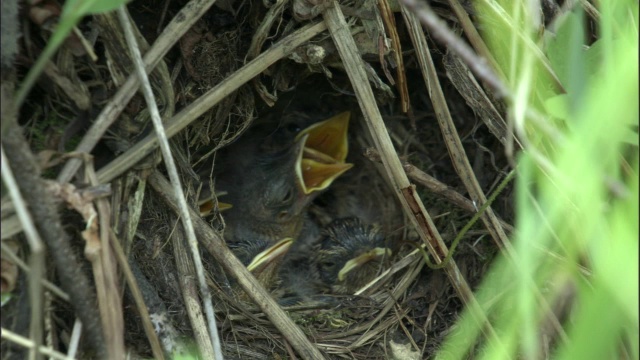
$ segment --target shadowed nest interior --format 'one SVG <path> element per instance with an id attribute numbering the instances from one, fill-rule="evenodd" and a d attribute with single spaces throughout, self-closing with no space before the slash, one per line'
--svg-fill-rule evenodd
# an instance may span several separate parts
<path id="1" fill-rule="evenodd" d="M 234 188 L 217 188 L 222 182 L 220 173 L 240 162 L 231 148 L 247 142 L 247 156 L 257 156 L 265 138 L 291 138 L 308 125 L 348 110 L 351 114 L 348 133 L 349 151 L 346 161 L 354 165 L 322 191 L 309 198 L 302 216 L 319 229 L 302 233 L 317 238 L 341 232 L 322 231 L 336 220 L 356 216 L 371 228 L 382 247 L 389 248 L 366 275 L 364 291 L 338 284 L 338 269 L 331 270 L 339 245 L 326 245 L 322 266 L 325 272 L 317 277 L 326 287 L 284 302 L 296 280 L 283 290 L 277 262 L 265 285 L 319 350 L 329 358 L 385 359 L 390 358 L 429 358 L 437 349 L 464 307 L 443 270 L 430 270 L 413 244 L 422 242 L 403 211 L 392 182 L 383 166 L 340 57 L 330 35 L 326 31 L 307 42 L 239 88 L 226 94 L 223 99 L 171 139 L 171 147 L 189 204 L 195 209 L 202 194 L 215 194 L 206 221 L 216 232 L 229 232 L 231 210 L 220 210 Z M 375 1 L 357 0 L 340 3 L 366 66 L 377 104 L 399 158 L 424 172 L 463 197 L 468 195 L 451 162 L 410 38 L 400 13 L 390 8 L 391 20 Z M 218 1 L 171 49 L 150 81 L 158 97 L 162 119 L 169 119 L 249 62 L 303 25 L 319 20 L 324 4 L 304 1 L 254 2 Z M 144 180 L 154 171 L 166 172 L 156 151 L 112 181 L 109 200 L 112 229 L 128 258 L 151 314 L 162 318 L 168 338 L 193 345 L 194 333 L 187 314 L 186 291 L 197 298 L 197 289 L 188 290 L 180 276 L 178 254 L 187 253 L 186 248 L 176 249 L 175 241 L 186 241 L 177 215 Z M 33 151 L 40 154 L 45 175 L 53 179 L 62 167 L 58 154 L 72 151 L 93 120 L 131 72 L 130 60 L 122 60 L 115 53 L 126 52 L 123 43 L 111 38 L 108 18 L 81 21 L 79 28 L 84 34 L 98 33 L 94 46 L 98 61 L 74 55 L 64 46 L 55 60 L 61 74 L 76 83 L 91 105 L 83 108 L 59 87 L 43 82 L 30 94 L 19 118 Z M 248 359 L 293 358 L 295 352 L 270 321 L 207 250 L 201 247 L 207 284 L 211 290 L 224 357 Z M 455 74 L 462 63 L 442 45 L 429 39 L 431 53 L 457 132 L 483 191 L 488 195 L 503 177 L 508 167 L 498 129 L 486 127 L 482 106 L 471 102 L 473 94 Z M 142 95 L 136 95 L 93 152 L 96 169 L 101 169 L 153 131 Z M 467 232 L 453 256 L 463 276 L 472 287 L 477 285 L 498 249 L 479 221 Z M 419 185 L 416 190 L 448 245 L 474 214 L 444 195 Z M 163 28 L 187 1 L 135 2 L 127 8 L 142 38 L 152 45 Z M 125 346 L 144 358 L 152 355 L 132 293 L 122 285 Z M 51 323 L 47 331 L 56 334 L 54 348 L 65 349 L 74 324 L 71 306 L 64 300 L 48 295 L 46 317 Z M 30 32 L 17 62 L 18 74 L 26 70 L 45 43 L 43 23 L 25 22 Z M 71 210 L 63 210 L 63 221 L 79 259 L 83 257 L 81 233 L 87 225 Z M 492 207 L 508 224 L 512 219 L 511 193 L 505 190 Z M 445 2 L 434 1 L 431 6 L 453 29 L 460 29 L 455 15 Z M 25 334 L 24 325 L 17 326 L 28 309 L 14 307 L 15 317 L 2 315 L 3 326 Z M 321 246 L 313 248 L 296 250 L 303 267 L 310 268 L 308 260 Z M 23 275 L 17 278 L 15 298 L 27 298 Z M 20 357 L 25 350 L 3 344 L 3 356 Z M 228 183 L 255 176 L 253 165 Z M 48 280 L 59 283 L 57 271 L 49 271 Z M 271 172 L 265 171 L 265 186 L 276 178 Z M 309 119 L 301 125 L 297 114 L 303 114 Z M 82 258 L 83 269 L 89 274 L 90 265 Z M 95 355 L 87 345 L 82 356 Z M 286 146 L 286 140 L 277 140 L 275 146 Z"/>

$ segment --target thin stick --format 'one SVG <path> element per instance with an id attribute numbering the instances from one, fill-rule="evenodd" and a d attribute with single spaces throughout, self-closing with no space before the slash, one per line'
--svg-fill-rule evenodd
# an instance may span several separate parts
<path id="1" fill-rule="evenodd" d="M 409 178 L 417 183 L 426 187 L 430 191 L 443 197 L 451 203 L 471 213 L 476 213 L 478 210 L 478 206 L 458 192 L 424 172 L 412 164 L 407 163 L 403 165 Z M 512 233 L 514 230 L 513 226 L 504 221 L 499 219 L 501 226 L 507 231 Z"/>
<path id="2" fill-rule="evenodd" d="M 132 272 L 126 256 L 120 244 L 113 231 L 110 231 L 111 243 L 113 247 L 116 257 L 123 272 L 125 280 L 130 290 L 136 306 L 142 320 L 142 326 L 149 341 L 154 359 L 164 360 L 164 354 L 157 335 L 151 322 L 149 312 L 144 300 L 136 279 Z"/>
<path id="3" fill-rule="evenodd" d="M 425 84 L 429 89 L 429 93 L 444 140 L 451 158 L 453 167 L 469 193 L 472 200 L 480 207 L 488 201 L 476 178 L 461 141 L 450 113 L 437 75 L 437 71 L 431 57 L 424 33 L 415 15 L 408 11 L 407 7 L 402 7 L 405 21 L 410 29 L 411 39 L 415 46 L 425 50 L 417 52 L 419 61 Z M 499 248 L 509 247 L 509 243 L 505 233 L 490 206 L 483 215 L 482 220 Z"/>
<path id="4" fill-rule="evenodd" d="M 82 232 L 82 236 L 85 241 L 85 256 L 90 262 L 92 266 L 95 286 L 98 297 L 98 303 L 110 358 L 121 358 L 125 356 L 124 332 L 124 320 L 122 302 L 119 292 L 117 269 L 114 265 L 115 261 L 109 241 L 110 220 L 111 220 L 108 201 L 104 198 L 97 198 L 94 205 L 90 199 L 74 200 L 74 195 L 66 191 L 61 191 L 59 195 L 71 205 L 83 216 L 87 224 L 86 229 Z M 92 160 L 86 158 L 85 173 L 85 179 L 92 185 L 97 185 L 97 180 Z M 67 188 L 74 193 L 78 192 L 73 185 L 68 183 L 60 185 L 52 182 L 53 188 Z"/>
<path id="5" fill-rule="evenodd" d="M 482 208 L 487 203 L 487 199 L 476 178 L 465 152 L 447 106 L 439 81 L 435 67 L 429 51 L 424 32 L 415 30 L 419 28 L 419 24 L 415 14 L 409 12 L 407 8 L 402 6 L 403 15 L 409 27 L 415 31 L 410 31 L 413 43 L 418 44 L 427 51 L 417 53 L 422 56 L 418 57 L 422 70 L 426 86 L 429 88 L 432 101 L 443 136 L 455 170 L 459 176 L 477 207 Z M 507 256 L 514 266 L 518 268 L 516 252 L 505 233 L 498 218 L 489 205 L 480 218 L 498 246 Z M 432 32 L 436 31 L 449 36 L 454 36 L 447 28 L 425 4 L 419 15 L 423 15 L 422 20 L 433 17 L 436 21 L 429 24 L 439 29 L 431 28 Z M 541 305 L 546 311 L 550 311 L 550 306 L 538 288 L 531 289 L 535 294 Z M 559 333 L 562 340 L 566 342 L 567 338 L 557 319 L 552 319 L 554 325 Z M 402 0 L 406 2 L 414 0 Z"/>
<path id="6" fill-rule="evenodd" d="M 34 342 L 29 339 L 24 337 L 9 330 L 1 327 L 0 333 L 0 337 L 7 340 L 26 348 L 33 349 L 42 354 L 58 360 L 73 360 L 73 358 L 69 358 L 64 354 L 47 347 L 42 346 L 36 347 Z"/>
<path id="7" fill-rule="evenodd" d="M 274 44 L 270 48 L 227 78 L 165 122 L 166 135 L 170 138 L 186 127 L 227 96 L 275 63 L 277 61 L 287 56 L 298 47 L 326 29 L 326 25 L 322 22 L 305 26 Z M 117 158 L 99 170 L 97 179 L 102 183 L 109 182 L 123 173 L 157 148 L 157 138 L 154 134 L 150 134 Z M 100 132 L 102 127 L 96 124 L 104 122 L 104 118 L 115 119 L 125 105 L 117 101 L 130 100 L 127 94 L 122 94 L 120 90 L 110 103 L 103 111 L 76 150 L 82 152 L 90 152 L 104 132 Z M 81 164 L 71 159 L 65 166 L 58 177 L 59 182 L 68 182 Z M 137 90 L 137 76 L 134 76 L 135 81 L 130 77 L 123 86 L 124 89 L 131 79 L 131 91 Z M 18 222 L 14 221 L 15 217 L 10 217 L 4 220 L 15 224 L 16 228 L 12 229 L 12 233 L 20 231 Z M 105 131 L 111 123 L 105 123 Z M 146 60 L 153 48 L 145 56 Z"/>
<path id="8" fill-rule="evenodd" d="M 209 334 L 213 347 L 216 359 L 223 360 L 221 346 L 218 334 L 212 302 L 212 297 L 206 282 L 204 271 L 193 226 L 188 209 L 186 200 L 177 170 L 154 95 L 147 75 L 144 68 L 144 64 L 130 23 L 124 6 L 120 6 L 117 12 L 125 33 L 125 37 L 141 83 L 143 92 L 159 142 L 162 154 L 174 191 L 178 199 L 180 210 L 180 214 L 187 236 L 193 258 L 209 328 Z"/>
<path id="9" fill-rule="evenodd" d="M 326 29 L 326 25 L 322 22 L 305 26 L 274 44 L 269 49 L 241 68 L 175 115 L 164 124 L 167 136 L 171 137 L 186 127 L 227 96 L 265 70 L 277 61 L 287 56 L 298 47 Z M 101 182 L 108 182 L 119 176 L 140 160 L 152 152 L 158 146 L 157 137 L 151 134 L 141 140 L 127 151 L 98 171 L 98 177 Z"/>
<path id="10" fill-rule="evenodd" d="M 224 269 L 229 274 L 235 278 L 238 284 L 260 308 L 303 359 L 324 359 L 323 355 L 318 350 L 309 340 L 302 331 L 284 312 L 271 296 L 229 249 L 218 232 L 214 231 L 198 214 L 195 210 L 191 209 L 192 217 L 199 241 Z M 169 183 L 159 172 L 153 172 L 148 179 L 149 183 L 156 191 L 159 197 L 176 212 L 178 211 L 178 200 L 172 191 Z"/>
<path id="11" fill-rule="evenodd" d="M 426 244 L 431 254 L 438 263 L 447 255 L 448 250 L 416 191 L 414 186 L 410 184 L 384 124 L 364 69 L 364 65 L 339 6 L 332 6 L 324 11 L 323 15 L 339 53 L 357 97 L 369 130 L 382 159 L 383 164 L 405 211 L 421 238 Z M 499 346 L 500 342 L 494 331 L 455 262 L 451 261 L 445 268 L 451 282 L 460 297 L 468 307 L 478 323 L 483 325 L 490 340 Z"/>
<path id="12" fill-rule="evenodd" d="M 193 260 L 189 255 L 185 241 L 184 232 L 180 230 L 172 232 L 171 237 L 180 286 L 184 302 L 194 335 L 195 341 L 198 346 L 201 357 L 207 359 L 215 356 L 211 341 L 200 303 L 195 278 L 195 268 Z M 170 221 L 175 222 L 175 218 Z"/>
<path id="13" fill-rule="evenodd" d="M 469 46 L 458 39 L 458 36 L 448 29 L 447 25 L 433 13 L 427 5 L 416 0 L 400 0 L 406 7 L 414 12 L 421 22 L 429 28 L 433 37 L 448 45 L 451 50 L 463 59 L 463 60 L 476 76 L 480 78 L 488 84 L 496 91 L 498 96 L 503 97 L 511 93 L 508 88 L 495 73 L 486 60 L 477 56 Z"/>
<path id="14" fill-rule="evenodd" d="M 192 0 L 183 7 L 173 18 L 144 57 L 146 71 L 151 72 L 160 62 L 167 53 L 175 44 L 200 18 L 213 4 L 216 0 Z M 74 151 L 82 153 L 90 153 L 98 142 L 125 108 L 140 86 L 139 77 L 132 73 L 111 100 L 104 108 L 80 143 Z M 58 181 L 63 183 L 69 181 L 83 163 L 80 159 L 71 158 L 66 164 L 58 176 Z"/>
<path id="15" fill-rule="evenodd" d="M 40 357 L 37 350 L 42 343 L 42 279 L 44 272 L 44 263 L 45 263 L 43 242 L 36 229 L 30 213 L 18 187 L 16 180 L 10 167 L 2 145 L 0 145 L 1 161 L 1 176 L 6 186 L 10 196 L 14 204 L 17 215 L 25 231 L 25 233 L 31 252 L 29 259 L 29 267 L 31 270 L 29 273 L 29 293 L 31 312 L 30 337 L 34 342 L 34 346 L 30 348 L 29 359 L 39 359 Z"/>
<path id="16" fill-rule="evenodd" d="M 3 242 L 1 242 L 0 245 L 2 253 L 6 256 L 21 269 L 26 273 L 29 274 L 31 271 L 30 267 L 25 263 Z M 63 300 L 70 302 L 70 296 L 60 288 L 54 284 L 43 278 L 40 279 L 44 287 Z"/>
<path id="17" fill-rule="evenodd" d="M 76 318 L 73 328 L 71 337 L 69 341 L 68 351 L 67 356 L 69 358 L 75 358 L 77 352 L 81 334 L 82 330 L 82 324 L 80 320 Z"/>

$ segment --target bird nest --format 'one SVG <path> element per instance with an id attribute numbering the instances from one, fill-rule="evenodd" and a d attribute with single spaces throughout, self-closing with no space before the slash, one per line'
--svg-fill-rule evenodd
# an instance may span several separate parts
<path id="1" fill-rule="evenodd" d="M 492 193 L 509 168 L 503 152 L 506 136 L 503 104 L 470 75 L 464 61 L 441 42 L 425 38 L 413 11 L 402 12 L 397 2 L 357 0 L 339 4 L 300 0 L 269 2 L 217 1 L 209 11 L 199 10 L 207 1 L 181 2 L 132 2 L 127 9 L 143 54 L 156 48 L 161 39 L 178 45 L 160 55 L 164 60 L 149 76 L 187 201 L 194 209 L 202 192 L 215 189 L 197 169 L 215 169 L 225 149 L 232 146 L 258 125 L 277 132 L 280 118 L 293 111 L 332 115 L 345 110 L 351 111 L 350 156 L 358 156 L 357 164 L 374 170 L 361 184 L 338 179 L 328 189 L 353 186 L 374 199 L 379 219 L 399 219 L 383 234 L 394 241 L 394 252 L 362 288 L 349 294 L 326 294 L 332 301 L 302 301 L 275 308 L 255 282 L 223 243 L 226 219 L 214 195 L 210 214 L 195 225 L 204 277 L 213 304 L 222 354 L 228 358 L 372 358 L 414 359 L 431 357 L 456 322 L 468 290 L 476 287 L 497 250 L 495 233 L 478 223 L 465 228 L 479 208 L 469 197 L 469 177 L 484 194 Z M 25 271 L 16 271 L 21 258 L 33 253 L 17 230 L 4 229 L 16 210 L 3 196 L 3 291 L 12 294 L 2 313 L 2 327 L 29 338 L 29 321 L 45 322 L 45 345 L 53 351 L 67 352 L 74 347 L 74 319 L 81 318 L 85 333 L 78 357 L 114 356 L 124 350 L 143 357 L 196 350 L 208 359 L 208 328 L 198 281 L 199 275 L 177 208 L 177 199 L 165 189 L 165 171 L 154 137 L 145 100 L 126 82 L 134 67 L 115 12 L 86 19 L 63 46 L 43 75 L 49 80 L 33 90 L 18 117 L 45 177 L 59 180 L 47 182 L 46 196 L 59 198 L 69 205 L 53 223 L 64 224 L 69 244 L 45 243 L 53 256 L 47 257 L 45 278 L 52 283 L 39 303 L 28 302 Z M 19 19 L 30 29 L 10 76 L 3 72 L 3 85 L 21 75 L 44 45 L 41 32 L 48 38 L 46 21 Z M 112 111 L 122 112 L 87 151 L 79 141 Z M 444 269 L 431 269 L 424 259 L 428 248 L 441 257 L 460 233 L 452 258 Z M 447 4 L 432 1 L 432 9 L 454 33 L 461 28 L 460 19 Z M 511 216 L 510 191 L 504 191 L 491 205 L 506 230 Z M 325 208 L 332 197 L 320 195 L 308 208 L 312 217 L 333 217 Z M 3 357 L 22 357 L 28 349 L 3 342 Z M 43 312 L 33 312 L 27 304 L 42 306 Z M 84 36 L 94 40 L 88 45 L 77 38 Z M 30 5 L 29 12 L 38 13 L 40 5 Z M 184 31 L 179 26 L 186 19 L 192 20 Z M 78 267 L 71 275 L 64 272 L 70 267 Z M 99 59 L 91 61 L 87 48 Z M 78 154 L 92 152 L 92 159 Z M 449 119 L 440 116 L 445 108 Z M 52 10 L 51 20 L 60 15 Z"/>

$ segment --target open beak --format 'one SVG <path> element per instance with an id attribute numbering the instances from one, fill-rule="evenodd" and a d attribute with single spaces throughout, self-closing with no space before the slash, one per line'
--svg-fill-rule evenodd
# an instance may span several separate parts
<path id="1" fill-rule="evenodd" d="M 299 172 L 298 176 L 303 179 L 302 183 L 302 187 L 305 194 L 309 194 L 315 191 L 325 190 L 332 182 L 342 174 L 353 166 L 353 164 L 339 163 L 326 164 L 310 159 L 302 158 L 298 167 Z"/>
<path id="2" fill-rule="evenodd" d="M 296 168 L 296 173 L 305 194 L 326 189 L 335 179 L 353 166 L 344 162 L 348 153 L 348 144 L 347 133 L 350 116 L 350 112 L 344 112 L 331 118 L 313 125 L 301 131 L 295 139 L 302 140 L 304 145 L 303 150 L 299 156 Z"/>
<path id="3" fill-rule="evenodd" d="M 253 259 L 247 267 L 248 270 L 253 272 L 254 270 L 258 272 L 262 270 L 270 264 L 279 259 L 288 251 L 293 242 L 293 238 L 284 238 L 274 245 L 268 248 L 257 255 Z"/>
<path id="4" fill-rule="evenodd" d="M 348 153 L 348 144 L 347 135 L 350 116 L 350 112 L 344 112 L 325 120 L 314 124 L 301 131 L 297 136 L 298 139 L 305 135 L 309 135 L 306 142 L 305 147 L 312 151 L 318 152 L 326 155 L 335 162 L 344 162 Z"/>
<path id="5" fill-rule="evenodd" d="M 391 256 L 392 252 L 390 249 L 377 247 L 354 258 L 348 261 L 343 267 L 338 274 L 338 281 L 344 281 L 348 273 L 370 261 L 375 259 L 386 255 Z"/>
<path id="6" fill-rule="evenodd" d="M 199 209 L 201 217 L 203 217 L 207 216 L 211 214 L 214 208 L 214 203 L 213 199 L 205 199 L 198 202 Z M 221 211 L 227 210 L 233 207 L 232 205 L 228 203 L 218 202 L 218 210 Z"/>

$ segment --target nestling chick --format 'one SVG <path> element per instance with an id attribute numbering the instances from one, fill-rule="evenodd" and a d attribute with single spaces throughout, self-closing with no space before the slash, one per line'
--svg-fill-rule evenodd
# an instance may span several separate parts
<path id="1" fill-rule="evenodd" d="M 289 249 L 293 240 L 290 238 L 285 238 L 273 244 L 273 241 L 263 238 L 248 241 L 236 242 L 229 245 L 230 248 L 238 258 L 266 289 L 273 289 L 278 280 L 276 273 L 279 269 L 283 256 Z"/>
<path id="2" fill-rule="evenodd" d="M 296 171 L 296 167 L 300 160 L 305 139 L 301 139 L 290 147 L 273 154 L 262 154 L 257 156 L 242 151 L 242 146 L 225 155 L 238 160 L 237 166 L 231 167 L 225 166 L 223 170 L 216 178 L 216 187 L 228 193 L 220 199 L 229 203 L 233 206 L 223 214 L 226 224 L 224 236 L 228 243 L 249 241 L 249 239 L 265 239 L 273 242 L 286 237 L 294 238 L 298 236 L 304 219 L 303 213 L 311 198 L 308 194 L 304 194 Z M 247 156 L 253 156 L 250 162 L 246 161 Z"/>
<path id="3" fill-rule="evenodd" d="M 224 236 L 227 243 L 245 265 L 262 250 L 269 253 L 278 240 L 286 238 L 295 239 L 299 236 L 306 218 L 306 209 L 311 200 L 324 190 L 339 176 L 353 166 L 344 162 L 348 152 L 347 133 L 349 113 L 342 113 L 327 120 L 311 125 L 295 134 L 290 131 L 276 131 L 265 136 L 263 127 L 253 128 L 238 141 L 220 153 L 216 171 L 216 188 L 227 193 L 219 198 L 232 206 L 222 213 L 226 223 Z M 266 284 L 274 281 L 265 278 L 261 281 Z M 276 270 L 268 270 L 264 274 L 273 274 Z M 272 267 L 277 269 L 277 260 Z"/>
<path id="4" fill-rule="evenodd" d="M 309 302 L 314 296 L 331 292 L 331 288 L 330 284 L 325 284 L 320 278 L 317 266 L 313 260 L 314 254 L 317 250 L 316 244 L 320 238 L 320 229 L 314 222 L 307 220 L 299 238 L 293 244 L 287 253 L 284 255 L 278 275 L 280 282 L 280 288 L 276 295 L 282 305 L 288 305 L 305 302 Z"/>
<path id="5" fill-rule="evenodd" d="M 360 219 L 354 217 L 350 218 L 337 219 L 323 229 L 319 239 L 314 247 L 315 252 L 312 259 L 313 265 L 317 268 L 319 277 L 323 284 L 329 285 L 334 294 L 352 294 L 372 280 L 380 271 L 383 267 L 383 260 L 391 256 L 391 251 L 385 243 L 385 238 L 381 232 L 379 226 L 364 224 Z"/>
<path id="6" fill-rule="evenodd" d="M 365 150 L 371 142 L 367 140 L 365 131 L 357 121 L 350 128 L 349 147 L 349 153 L 346 161 L 355 164 L 353 168 L 334 181 L 329 189 L 315 199 L 310 208 L 310 216 L 322 227 L 329 225 L 333 220 L 341 218 L 357 217 L 365 224 L 378 224 L 387 238 L 392 239 L 400 235 L 398 231 L 404 227 L 402 212 L 395 194 L 386 178 L 386 174 L 381 164 L 375 163 L 364 156 Z"/>
<path id="7" fill-rule="evenodd" d="M 299 238 L 292 246 L 289 252 L 285 254 L 279 274 L 281 281 L 281 290 L 284 299 L 295 299 L 299 302 L 306 302 L 319 295 L 334 294 L 339 295 L 352 294 L 372 280 L 382 268 L 384 258 L 391 256 L 391 250 L 385 245 L 385 239 L 378 226 L 365 224 L 357 218 L 352 218 L 337 219 L 316 233 L 303 231 L 303 237 Z"/>

